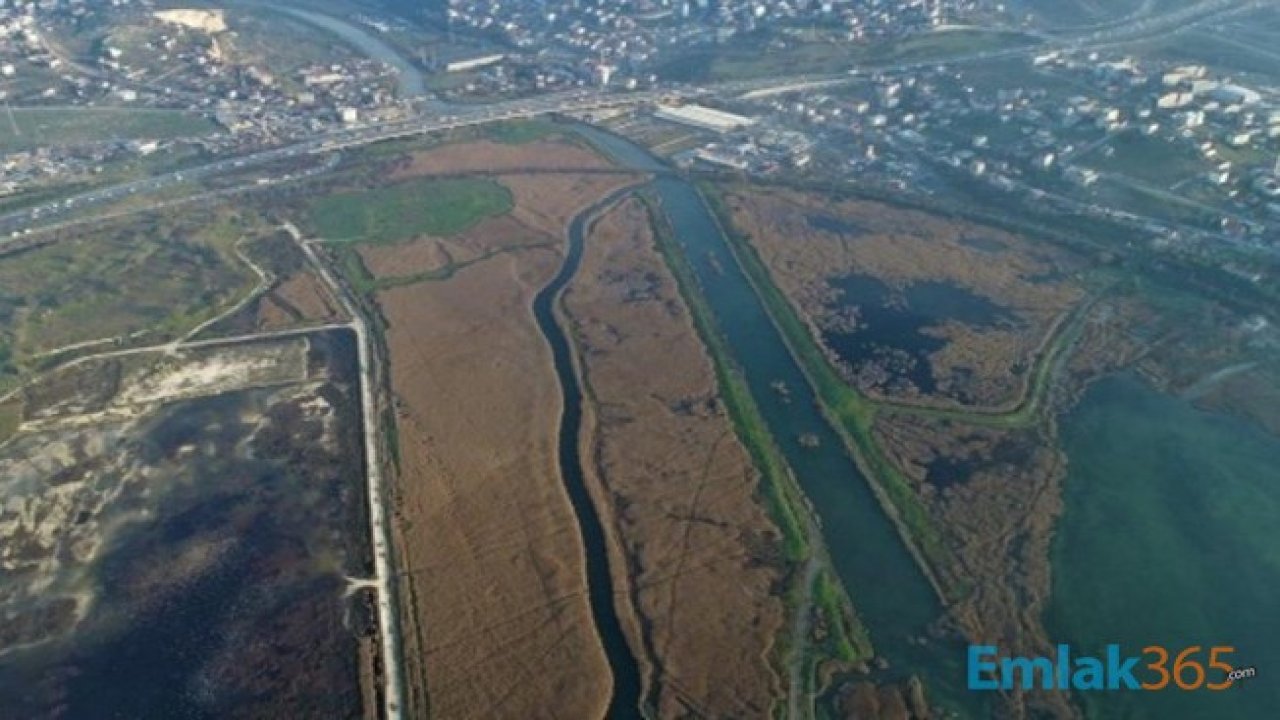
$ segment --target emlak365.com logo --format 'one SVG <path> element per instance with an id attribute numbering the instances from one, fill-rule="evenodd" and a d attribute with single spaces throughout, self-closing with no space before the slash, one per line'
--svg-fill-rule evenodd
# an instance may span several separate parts
<path id="1" fill-rule="evenodd" d="M 1061 644 L 1056 647 L 1056 657 L 1003 657 L 995 645 L 970 645 L 967 654 L 967 686 L 973 691 L 1028 690 L 1097 691 L 1137 690 L 1156 691 L 1169 689 L 1222 691 L 1258 674 L 1253 667 L 1237 667 L 1230 662 L 1234 647 L 1218 646 L 1205 649 L 1200 646 L 1191 646 L 1175 651 L 1156 645 L 1143 647 L 1140 655 L 1126 654 L 1118 644 L 1107 645 L 1101 657 L 1086 655 L 1073 655 L 1069 645 Z"/>

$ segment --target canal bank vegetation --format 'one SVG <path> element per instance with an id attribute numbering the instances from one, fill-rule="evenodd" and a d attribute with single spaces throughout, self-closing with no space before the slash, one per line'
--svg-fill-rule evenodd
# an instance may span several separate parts
<path id="1" fill-rule="evenodd" d="M 822 572 L 816 577 L 812 591 L 814 604 L 819 610 L 826 625 L 823 632 L 825 643 L 831 656 L 845 663 L 853 664 L 869 660 L 874 654 L 870 638 L 865 628 L 854 613 L 852 606 L 833 572 Z"/>
<path id="2" fill-rule="evenodd" d="M 806 511 L 799 490 L 790 476 L 790 472 L 752 397 L 741 372 L 734 365 L 724 339 L 717 330 L 711 311 L 697 289 L 697 281 L 670 235 L 671 231 L 661 213 L 653 207 L 657 200 L 647 199 L 660 252 L 677 281 L 681 294 L 689 308 L 699 334 L 707 348 L 715 367 L 720 393 L 739 436 L 762 476 L 765 496 L 781 532 L 786 560 L 793 565 L 803 562 L 812 552 L 811 541 L 801 518 Z"/>
<path id="3" fill-rule="evenodd" d="M 944 600 L 953 600 L 963 592 L 960 588 L 943 586 L 938 573 L 951 567 L 952 560 L 940 533 L 906 478 L 879 449 L 872 432 L 878 408 L 874 403 L 843 381 L 829 363 L 803 322 L 771 279 L 766 268 L 748 239 L 735 229 L 721 198 L 712 188 L 704 185 L 700 189 L 718 222 L 735 256 L 821 401 L 823 411 L 833 422 L 834 429 L 841 435 L 855 459 L 872 480 L 872 487 L 898 526 L 929 579 Z"/>
<path id="4" fill-rule="evenodd" d="M 659 252 L 671 272 L 714 367 L 719 392 L 736 433 L 761 476 L 761 489 L 769 510 L 782 535 L 782 545 L 788 568 L 788 586 L 785 597 L 789 616 L 793 618 L 792 632 L 781 637 L 775 651 L 777 663 L 788 671 L 791 699 L 790 707 L 775 706 L 775 717 L 798 713 L 812 716 L 811 699 L 801 708 L 802 699 L 816 697 L 819 671 L 834 662 L 849 667 L 871 660 L 874 654 L 868 633 L 860 621 L 849 598 L 834 575 L 811 510 L 751 394 L 741 371 L 736 365 L 686 258 L 676 245 L 664 215 L 656 206 L 657 199 L 646 197 L 646 203 Z"/>

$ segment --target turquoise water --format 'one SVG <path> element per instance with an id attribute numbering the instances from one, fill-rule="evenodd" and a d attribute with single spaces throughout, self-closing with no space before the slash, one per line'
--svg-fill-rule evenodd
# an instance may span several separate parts
<path id="1" fill-rule="evenodd" d="M 1280 440 L 1245 422 L 1199 410 L 1186 401 L 1160 393 L 1134 377 L 1118 377 L 1098 382 L 1061 424 L 1062 440 L 1070 461 L 1065 493 L 1065 510 L 1054 545 L 1054 586 L 1047 622 L 1054 639 L 1093 651 L 1108 643 L 1120 643 L 1127 653 L 1138 654 L 1147 645 L 1163 645 L 1174 654 L 1188 646 L 1235 646 L 1234 666 L 1256 666 L 1259 677 L 1222 692 L 1180 690 L 1082 693 L 1078 698 L 1095 718 L 1246 720 L 1280 716 L 1280 622 Z M 1138 676 L 1140 683 L 1155 675 Z"/>

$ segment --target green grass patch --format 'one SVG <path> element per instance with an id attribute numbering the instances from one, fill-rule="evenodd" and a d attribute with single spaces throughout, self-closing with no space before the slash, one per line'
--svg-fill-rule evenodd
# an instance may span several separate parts
<path id="1" fill-rule="evenodd" d="M 129 342 L 155 342 L 175 338 L 240 299 L 257 281 L 231 250 L 238 238 L 258 232 L 257 215 L 230 211 L 202 211 L 183 216 L 142 216 L 134 220 L 78 229 L 56 243 L 0 257 L 0 347 L 7 348 L 0 358 L 0 366 L 15 368 L 19 376 L 38 370 L 46 354 L 60 347 L 101 339 L 130 338 Z"/>
<path id="2" fill-rule="evenodd" d="M 1076 159 L 1080 163 L 1102 171 L 1116 172 L 1165 188 L 1178 181 L 1203 173 L 1210 166 L 1194 149 L 1186 145 L 1176 144 L 1160 137 L 1147 136 L 1136 130 L 1127 130 L 1117 135 L 1107 143 Z"/>
<path id="3" fill-rule="evenodd" d="M 784 47 L 760 48 L 758 40 L 751 43 L 739 43 L 708 50 L 700 50 L 673 58 L 659 69 L 659 74 L 667 79 L 689 81 L 735 80 L 815 74 L 844 73 L 852 68 L 910 62 L 942 61 L 949 58 L 982 52 L 1034 44 L 1034 39 L 1021 33 L 975 29 L 925 33 L 897 40 L 852 43 L 842 41 L 790 42 Z"/>
<path id="4" fill-rule="evenodd" d="M 501 215 L 511 210 L 514 202 L 509 190 L 494 181 L 474 178 L 444 179 L 423 178 L 369 190 L 337 193 L 314 201 L 309 209 L 309 220 L 319 236 L 327 240 L 350 242 L 388 243 L 405 240 L 420 235 L 448 236 L 464 231 L 486 218 Z"/>
<path id="5" fill-rule="evenodd" d="M 178 110 L 129 108 L 40 107 L 13 108 L 11 113 L 0 109 L 0 152 L 18 152 L 49 145 L 73 145 L 120 140 L 161 140 L 208 135 L 216 131 L 218 127 L 205 116 Z"/>
<path id="6" fill-rule="evenodd" d="M 865 628 L 857 618 L 848 596 L 828 569 L 818 574 L 815 579 L 812 595 L 814 605 L 825 619 L 827 632 L 826 642 L 833 657 L 850 664 L 870 660 L 874 654 L 871 642 Z"/>

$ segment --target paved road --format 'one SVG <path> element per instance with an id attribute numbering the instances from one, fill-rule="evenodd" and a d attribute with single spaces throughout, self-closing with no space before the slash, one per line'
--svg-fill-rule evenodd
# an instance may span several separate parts
<path id="1" fill-rule="evenodd" d="M 671 97 L 694 97 L 704 94 L 702 90 L 691 88 L 668 91 L 654 91 L 620 94 L 595 90 L 560 93 L 529 99 L 514 100 L 461 110 L 457 113 L 370 125 L 330 132 L 308 140 L 237 157 L 231 157 L 203 165 L 89 191 L 61 200 L 6 213 L 0 215 L 0 245 L 18 238 L 33 224 L 56 220 L 73 212 L 135 196 L 153 193 L 179 183 L 204 179 L 225 173 L 309 154 L 365 145 L 381 141 L 502 121 L 527 118 L 554 113 L 570 113 L 645 104 Z"/>
<path id="2" fill-rule="evenodd" d="M 594 89 L 569 91 L 532 98 L 506 101 L 481 106 L 452 108 L 428 116 L 333 131 L 302 142 L 213 162 L 205 165 L 86 192 L 63 200 L 0 215 L 0 248 L 37 223 L 45 223 L 81 209 L 156 191 L 183 181 L 203 179 L 222 173 L 311 153 L 351 147 L 432 132 L 555 113 L 570 113 L 647 104 L 666 98 L 693 98 L 709 95 L 763 95 L 825 85 L 849 79 L 847 75 L 804 75 L 794 77 L 723 83 L 702 87 L 690 86 L 631 93 L 611 93 Z M 1269 0 L 1208 0 L 1162 15 L 1145 17 L 1141 21 L 1119 28 L 1108 28 L 1028 46 L 868 68 L 878 71 L 902 71 L 945 64 L 1006 58 L 1058 49 L 1078 51 L 1113 46 L 1182 31 L 1230 13 L 1265 7 Z"/>

